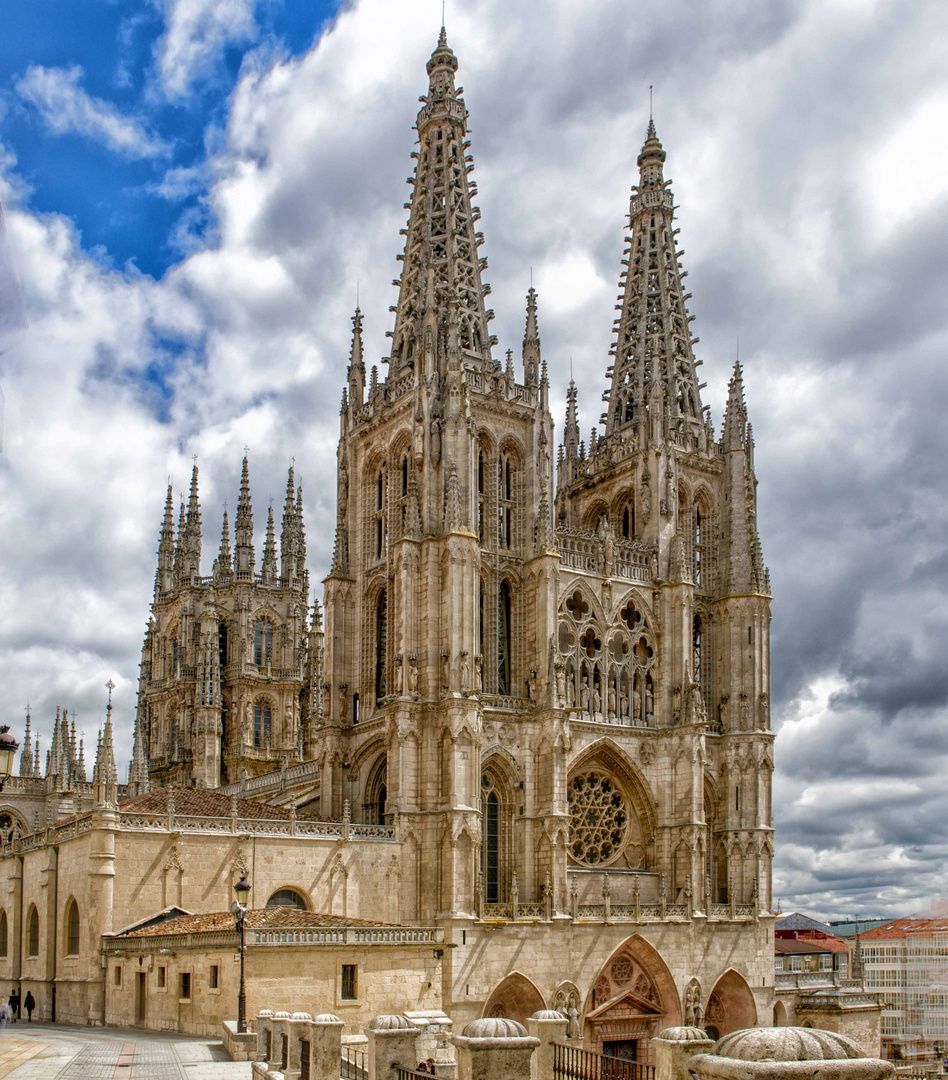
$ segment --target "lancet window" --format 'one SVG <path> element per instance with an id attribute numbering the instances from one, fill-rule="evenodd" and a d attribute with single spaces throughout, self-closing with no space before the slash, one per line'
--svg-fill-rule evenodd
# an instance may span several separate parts
<path id="1" fill-rule="evenodd" d="M 363 821 L 367 823 L 385 825 L 387 794 L 387 758 L 383 755 L 374 765 L 369 775 L 365 790 L 363 806 Z"/>
<path id="2" fill-rule="evenodd" d="M 516 474 L 516 464 L 510 454 L 501 454 L 499 461 L 498 481 L 499 485 L 499 516 L 500 544 L 502 548 L 511 548 L 515 546 L 514 530 L 515 526 L 515 504 L 517 479 Z"/>
<path id="3" fill-rule="evenodd" d="M 271 737 L 271 728 L 272 720 L 270 703 L 259 699 L 254 705 L 253 743 L 255 747 L 260 748 L 269 745 Z"/>
<path id="4" fill-rule="evenodd" d="M 490 766 L 484 769 L 481 779 L 482 843 L 481 850 L 481 867 L 485 902 L 489 904 L 506 902 L 509 898 L 512 813 L 512 801 L 506 778 L 496 769 Z"/>
<path id="5" fill-rule="evenodd" d="M 272 655 L 273 630 L 270 621 L 262 620 L 256 624 L 254 631 L 254 663 L 259 666 L 264 666 Z"/>
<path id="6" fill-rule="evenodd" d="M 377 599 L 375 611 L 375 652 L 374 675 L 375 699 L 377 705 L 386 695 L 386 658 L 387 636 L 387 591 L 382 590 Z"/>
<path id="7" fill-rule="evenodd" d="M 386 489 L 386 477 L 384 469 L 377 472 L 375 487 L 375 499 L 373 551 L 375 560 L 380 560 L 387 551 L 386 505 L 387 496 Z"/>
<path id="8" fill-rule="evenodd" d="M 484 543 L 487 529 L 487 500 L 486 481 L 487 465 L 484 451 L 480 450 L 478 454 L 477 471 L 477 525 L 479 542 Z"/>
<path id="9" fill-rule="evenodd" d="M 499 592 L 498 615 L 498 693 L 504 695 L 511 694 L 512 658 L 512 601 L 510 587 L 508 581 L 502 581 Z"/>

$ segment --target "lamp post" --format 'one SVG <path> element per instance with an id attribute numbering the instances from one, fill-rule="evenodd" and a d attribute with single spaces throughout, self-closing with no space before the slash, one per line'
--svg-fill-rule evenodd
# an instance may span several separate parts
<path id="1" fill-rule="evenodd" d="M 240 964 L 240 981 L 238 999 L 238 1032 L 243 1034 L 247 1031 L 244 963 L 245 951 L 245 921 L 247 910 L 247 903 L 251 886 L 246 880 L 245 873 L 242 871 L 240 879 L 233 888 L 237 897 L 234 907 L 236 918 L 236 924 L 239 936 Z"/>
<path id="2" fill-rule="evenodd" d="M 15 739 L 9 732 L 9 725 L 1 725 L 0 730 L 0 791 L 2 791 L 5 780 L 12 775 L 14 761 L 19 745 Z"/>

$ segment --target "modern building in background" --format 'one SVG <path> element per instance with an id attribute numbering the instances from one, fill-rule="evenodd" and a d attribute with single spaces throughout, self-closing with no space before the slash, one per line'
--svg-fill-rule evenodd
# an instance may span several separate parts
<path id="1" fill-rule="evenodd" d="M 334 552 L 323 605 L 309 606 L 301 494 L 289 474 L 278 555 L 273 512 L 257 570 L 248 465 L 245 459 L 232 548 L 226 516 L 210 574 L 201 572 L 203 536 L 197 469 L 175 533 L 173 492 L 167 492 L 151 616 L 145 639 L 127 802 L 116 785 L 109 724 L 100 741 L 90 803 L 47 798 L 42 809 L 20 812 L 15 791 L 2 800 L 15 834 L 0 852 L 0 894 L 11 935 L 0 938 L 0 979 L 15 980 L 63 1019 L 130 1017 L 145 1025 L 176 1023 L 173 1008 L 149 1015 L 149 993 L 160 968 L 140 928 L 164 913 L 183 919 L 226 912 L 238 873 L 252 876 L 254 903 L 417 928 L 427 962 L 437 961 L 439 1005 L 458 1023 L 484 1014 L 521 1019 L 541 1008 L 564 1009 L 587 1046 L 649 1063 L 652 1036 L 667 1026 L 698 1023 L 715 1036 L 771 1018 L 774 987 L 771 875 L 770 587 L 757 529 L 754 447 L 739 365 L 732 371 L 719 435 L 702 400 L 663 147 L 650 120 L 618 249 L 624 243 L 611 361 L 604 358 L 603 426 L 582 439 L 572 382 L 561 442 L 555 443 L 536 291 L 528 291 L 519 361 L 495 357 L 466 106 L 454 83 L 458 63 L 443 34 L 427 66 L 390 355 L 367 365 L 357 309 L 342 391 Z M 214 991 L 234 1002 L 233 974 L 205 956 L 199 985 L 187 970 L 189 997 Z M 351 988 L 360 984 L 351 958 L 318 967 Z M 271 1004 L 262 984 L 250 983 L 249 1009 Z M 299 1000 L 296 1009 L 337 1011 L 336 1000 Z M 286 989 L 306 995 L 294 973 L 286 964 Z"/>

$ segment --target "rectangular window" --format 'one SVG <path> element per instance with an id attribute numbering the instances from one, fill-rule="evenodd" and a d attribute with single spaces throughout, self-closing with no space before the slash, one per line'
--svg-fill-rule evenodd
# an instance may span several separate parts
<path id="1" fill-rule="evenodd" d="M 122 984 L 122 968 L 117 965 L 114 969 L 113 975 L 114 985 L 119 988 Z"/>
<path id="2" fill-rule="evenodd" d="M 181 972 L 179 979 L 179 998 L 185 1000 L 191 998 L 191 974 L 188 972 Z"/>
<path id="3" fill-rule="evenodd" d="M 209 989 L 218 989 L 219 985 L 219 969 L 218 965 L 211 965 L 209 975 Z"/>
<path id="4" fill-rule="evenodd" d="M 357 994 L 357 966 L 353 964 L 343 964 L 341 972 L 341 999 L 346 1000 L 356 1000 Z"/>
<path id="5" fill-rule="evenodd" d="M 158 967 L 157 983 L 158 987 L 162 989 L 166 987 L 166 969 L 163 965 Z"/>

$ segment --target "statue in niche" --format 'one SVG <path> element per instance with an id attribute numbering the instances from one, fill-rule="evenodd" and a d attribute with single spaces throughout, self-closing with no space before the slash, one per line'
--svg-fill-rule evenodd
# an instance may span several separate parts
<path id="1" fill-rule="evenodd" d="M 528 695 L 530 700 L 534 702 L 538 701 L 538 678 L 536 668 L 532 668 L 530 674 L 528 681 Z"/>
<path id="2" fill-rule="evenodd" d="M 699 682 L 695 681 L 691 685 L 692 718 L 694 723 L 698 723 L 702 722 L 706 719 L 706 715 L 704 703 Z"/>
<path id="3" fill-rule="evenodd" d="M 583 711 L 588 711 L 589 707 L 589 692 L 588 677 L 583 674 L 580 690 L 580 706 Z"/>
<path id="4" fill-rule="evenodd" d="M 475 685 L 475 691 L 483 691 L 483 660 L 482 656 L 478 654 L 474 659 Z"/>
<path id="5" fill-rule="evenodd" d="M 339 700 L 340 720 L 344 723 L 349 720 L 348 697 L 348 689 L 347 684 L 340 684 L 339 691 Z"/>
<path id="6" fill-rule="evenodd" d="M 609 685 L 608 696 L 608 711 L 610 718 L 615 718 L 616 714 L 617 701 L 616 694 L 615 683 L 611 682 Z"/>
<path id="7" fill-rule="evenodd" d="M 571 672 L 567 684 L 567 703 L 569 708 L 574 708 L 576 704 L 575 693 L 575 680 Z"/>
<path id="8" fill-rule="evenodd" d="M 562 705 L 566 699 L 566 682 L 564 666 L 560 663 L 556 663 L 555 668 L 556 704 Z"/>
<path id="9" fill-rule="evenodd" d="M 447 693 L 450 688 L 450 652 L 446 650 L 441 653 L 441 676 L 442 692 Z"/>
<path id="10" fill-rule="evenodd" d="M 462 693 L 468 693 L 470 688 L 469 684 L 470 676 L 470 665 L 467 651 L 460 652 L 460 688 Z"/>
<path id="11" fill-rule="evenodd" d="M 680 722 L 681 716 L 681 687 L 677 685 L 673 688 L 672 695 L 672 709 L 674 722 L 676 723 Z"/>
<path id="12" fill-rule="evenodd" d="M 628 708 L 629 700 L 624 685 L 620 687 L 619 700 L 619 715 L 624 718 L 628 716 Z"/>
<path id="13" fill-rule="evenodd" d="M 749 711 L 747 695 L 742 692 L 739 697 L 739 707 L 740 729 L 742 731 L 748 730 L 749 722 Z"/>
<path id="14" fill-rule="evenodd" d="M 568 1038 L 578 1040 L 581 1038 L 581 1033 L 579 1019 L 579 1015 L 575 995 L 571 993 L 567 1007 L 568 1029 Z"/>
<path id="15" fill-rule="evenodd" d="M 654 697 L 652 688 L 650 683 L 646 680 L 645 689 L 645 719 L 647 726 L 654 726 Z"/>
<path id="16" fill-rule="evenodd" d="M 398 653 L 393 658 L 393 687 L 396 693 L 403 689 L 403 659 L 402 654 Z"/>
<path id="17" fill-rule="evenodd" d="M 722 695 L 718 707 L 718 723 L 721 730 L 727 730 L 728 703 L 728 699 L 727 695 Z"/>
<path id="18" fill-rule="evenodd" d="M 601 696 L 598 682 L 594 682 L 592 689 L 592 713 L 597 714 L 601 713 Z"/>
<path id="19" fill-rule="evenodd" d="M 440 461 L 441 455 L 441 420 L 436 416 L 431 419 L 431 455 L 433 463 L 436 464 Z"/>
<path id="20" fill-rule="evenodd" d="M 418 667 L 417 656 L 411 653 L 408 658 L 408 667 L 407 676 L 409 693 L 414 696 L 418 691 Z"/>

